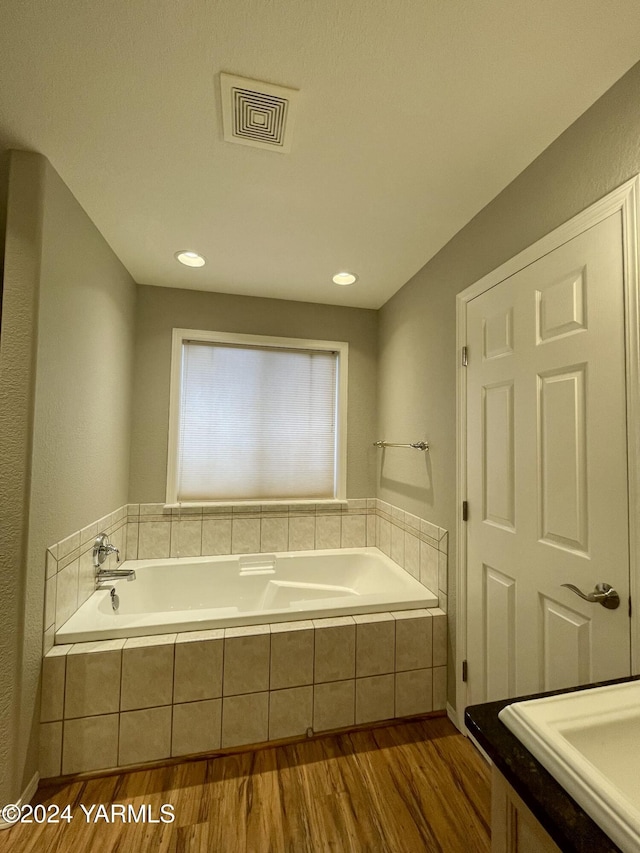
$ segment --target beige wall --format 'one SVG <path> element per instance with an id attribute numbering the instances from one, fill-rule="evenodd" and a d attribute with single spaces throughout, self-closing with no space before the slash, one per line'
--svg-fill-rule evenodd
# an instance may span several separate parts
<path id="1" fill-rule="evenodd" d="M 456 519 L 455 384 L 457 354 L 455 350 L 455 297 L 457 293 L 640 171 L 640 64 L 635 66 L 463 229 L 381 309 L 379 349 L 379 432 L 393 440 L 427 436 L 433 445 L 428 463 L 407 452 L 387 455 L 383 469 L 378 471 L 378 496 L 455 532 Z M 455 575 L 455 546 L 449 562 L 449 608 L 455 607 L 455 591 L 451 585 Z"/>
<path id="2" fill-rule="evenodd" d="M 2 781 L 1 801 L 10 802 L 19 795 L 37 768 L 38 685 L 41 654 L 46 547 L 126 502 L 128 493 L 135 298 L 135 284 L 53 168 L 40 156 L 16 151 L 12 155 L 6 248 L 5 295 L 31 291 L 35 297 L 27 307 L 5 299 L 1 356 L 8 354 L 4 366 L 21 372 L 20 416 L 26 430 L 20 442 L 6 448 L 8 459 L 18 459 L 9 472 L 9 483 L 21 482 L 25 496 L 13 539 L 24 541 L 21 554 L 15 548 L 8 569 L 10 582 L 17 588 L 20 628 L 15 631 L 15 618 L 6 619 L 5 598 L 0 626 L 0 644 L 14 654 L 18 635 L 22 640 L 9 698 L 18 716 L 8 723 L 1 717 L 0 745 L 11 744 L 13 773 Z M 19 362 L 35 346 L 35 395 L 28 393 L 33 386 L 33 372 Z M 31 430 L 27 410 L 31 405 L 33 413 Z M 9 416 L 15 406 L 9 402 Z"/>
<path id="3" fill-rule="evenodd" d="M 9 152 L 0 150 L 0 289 L 1 291 L 2 274 L 2 270 L 4 258 L 5 244 L 5 240 L 4 242 L 6 222 L 9 161 Z"/>
<path id="4" fill-rule="evenodd" d="M 372 310 L 147 286 L 139 286 L 138 295 L 130 496 L 131 502 L 156 502 L 165 500 L 170 376 L 171 330 L 175 327 L 255 334 L 349 341 L 348 463 L 347 478 L 348 496 L 352 498 L 372 496 L 375 491 L 375 450 L 371 444 L 375 440 L 377 312 Z"/>
<path id="5" fill-rule="evenodd" d="M 6 238 L 2 325 L 0 331 L 0 600 L 3 604 L 0 622 L 0 791 L 0 805 L 15 801 L 22 790 L 22 762 L 18 760 L 17 740 L 21 675 L 21 636 L 23 625 L 23 608 L 31 463 L 31 446 L 37 329 L 36 325 L 40 270 L 40 256 L 44 178 L 44 160 L 35 161 L 16 156 L 13 163 Z"/>

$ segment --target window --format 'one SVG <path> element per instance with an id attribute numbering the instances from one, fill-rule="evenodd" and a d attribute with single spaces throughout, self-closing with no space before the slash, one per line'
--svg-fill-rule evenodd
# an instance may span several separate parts
<path id="1" fill-rule="evenodd" d="M 346 388 L 348 343 L 315 341 L 174 329 L 173 338 L 167 493 L 167 504 L 214 502 L 325 500 L 345 499 L 346 493 Z"/>

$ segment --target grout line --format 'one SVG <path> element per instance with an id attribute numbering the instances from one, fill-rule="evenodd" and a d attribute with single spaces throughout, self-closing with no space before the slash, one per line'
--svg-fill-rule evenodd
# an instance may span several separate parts
<path id="1" fill-rule="evenodd" d="M 120 752 L 121 724 L 122 719 L 121 708 L 122 685 L 124 666 L 124 645 L 120 650 L 120 677 L 118 703 L 118 721 L 116 743 L 116 765 L 119 766 Z"/>
<path id="2" fill-rule="evenodd" d="M 169 722 L 169 757 L 173 757 L 173 744 L 174 730 L 173 726 L 174 714 L 174 701 L 173 690 L 172 690 L 170 707 Z M 173 650 L 172 655 L 172 687 L 175 683 L 175 661 L 176 645 L 175 641 L 172 645 Z"/>

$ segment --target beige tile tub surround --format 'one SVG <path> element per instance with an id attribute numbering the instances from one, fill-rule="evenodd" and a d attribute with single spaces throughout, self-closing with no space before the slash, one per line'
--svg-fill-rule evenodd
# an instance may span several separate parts
<path id="1" fill-rule="evenodd" d="M 121 713 L 120 720 L 118 764 L 123 766 L 159 760 L 169 757 L 171 753 L 171 738 L 172 706 L 149 708 Z"/>
<path id="2" fill-rule="evenodd" d="M 93 558 L 93 539 L 90 547 L 82 553 L 79 559 L 78 570 L 78 606 L 85 602 L 95 590 L 95 570 Z M 125 557 L 125 553 L 121 553 L 121 560 L 124 561 Z"/>
<path id="3" fill-rule="evenodd" d="M 134 523 L 128 522 L 126 526 L 125 549 L 125 556 L 127 560 L 137 559 L 139 544 L 138 540 L 139 532 L 139 525 L 137 521 Z"/>
<path id="4" fill-rule="evenodd" d="M 433 667 L 433 708 L 446 708 L 447 690 L 447 666 L 445 665 Z"/>
<path id="5" fill-rule="evenodd" d="M 172 732 L 172 742 L 171 753 L 173 757 L 213 751 L 219 749 L 221 744 L 221 725 L 222 699 L 212 699 L 210 700 L 189 702 L 184 704 L 174 704 L 173 709 Z"/>
<path id="6" fill-rule="evenodd" d="M 151 520 L 139 525 L 138 542 L 138 554 L 144 555 L 144 559 L 160 559 L 169 557 L 171 550 L 171 523 L 165 523 L 161 521 Z"/>
<path id="7" fill-rule="evenodd" d="M 444 708 L 446 700 L 446 671 L 443 683 L 445 692 L 441 692 L 436 698 L 434 691 L 434 685 L 435 679 L 431 668 L 420 669 L 396 673 L 395 684 L 395 712 L 398 717 L 417 715 L 427 712 L 432 708 Z"/>
<path id="8" fill-rule="evenodd" d="M 122 661 L 121 651 L 125 644 L 125 640 L 113 640 L 100 643 L 87 643 L 73 646 L 66 657 L 66 677 L 64 714 L 65 718 L 76 718 L 104 714 L 117 713 L 120 709 L 120 696 Z"/>
<path id="9" fill-rule="evenodd" d="M 427 610 L 399 611 L 392 614 L 396 620 L 395 669 L 401 671 L 425 668 L 433 666 L 433 618 L 425 619 L 425 615 L 431 612 Z"/>
<path id="10" fill-rule="evenodd" d="M 104 769 L 305 734 L 309 728 L 319 731 L 445 709 L 446 682 L 448 534 L 445 530 L 377 499 L 361 499 L 340 506 L 300 505 L 167 509 L 161 504 L 128 504 L 49 547 L 45 563 L 44 653 L 42 679 L 40 770 L 42 777 Z M 92 548 L 96 534 L 105 531 L 125 559 L 228 554 L 234 550 L 307 550 L 375 545 L 439 595 L 440 608 L 187 633 L 53 647 L 54 632 L 93 592 Z"/>
<path id="11" fill-rule="evenodd" d="M 405 531 L 400 527 L 392 523 L 391 532 L 391 558 L 400 565 L 404 566 L 405 560 Z"/>
<path id="12" fill-rule="evenodd" d="M 276 740 L 296 736 L 303 736 L 313 726 L 313 686 L 308 686 L 298 687 L 271 691 L 269 709 L 269 740 Z"/>
<path id="13" fill-rule="evenodd" d="M 98 533 L 107 532 L 111 542 L 120 550 L 121 561 L 125 559 L 127 546 L 128 527 L 126 506 L 122 506 L 113 512 L 75 532 L 48 548 L 45 557 L 45 594 L 43 636 L 43 655 L 52 649 L 55 631 L 67 621 L 95 590 L 93 559 L 92 554 L 95 539 Z M 115 555 L 110 555 L 104 566 L 109 567 L 115 565 Z"/>
<path id="14" fill-rule="evenodd" d="M 255 743 L 268 741 L 269 715 L 269 692 L 260 692 L 249 694 L 226 697 L 223 703 L 222 728 L 222 737 L 221 744 L 222 748 Z"/>
<path id="15" fill-rule="evenodd" d="M 378 499 L 375 503 L 375 522 L 376 526 L 375 543 L 378 548 L 397 562 L 422 583 L 438 595 L 441 606 L 446 606 L 448 575 L 448 532 L 434 524 L 402 510 Z"/>
<path id="16" fill-rule="evenodd" d="M 289 519 L 289 537 L 287 550 L 293 551 L 304 550 L 314 550 L 315 546 L 316 526 L 316 522 L 315 515 L 292 515 Z"/>
<path id="17" fill-rule="evenodd" d="M 231 554 L 232 519 L 230 518 L 203 518 L 202 541 L 202 554 L 207 555 L 214 556 Z"/>
<path id="18" fill-rule="evenodd" d="M 393 674 L 387 674 L 356 679 L 355 716 L 355 723 L 358 725 L 383 719 L 393 718 L 395 714 L 395 679 Z"/>
<path id="19" fill-rule="evenodd" d="M 61 766 L 63 723 L 60 721 L 48 723 L 42 723 L 40 727 L 39 762 L 39 772 L 41 778 L 49 778 L 59 776 L 62 772 Z"/>
<path id="20" fill-rule="evenodd" d="M 367 543 L 366 530 L 366 514 L 352 514 L 349 512 L 342 517 L 341 530 L 341 548 L 351 548 L 366 547 Z"/>
<path id="21" fill-rule="evenodd" d="M 270 627 L 266 625 L 225 629 L 223 696 L 253 693 L 269 690 L 270 640 Z"/>
<path id="22" fill-rule="evenodd" d="M 260 539 L 261 521 L 259 517 L 240 517 L 233 519 L 232 528 L 231 553 L 236 554 L 255 553 L 260 552 Z"/>
<path id="23" fill-rule="evenodd" d="M 115 766 L 114 762 L 118 763 L 118 737 L 119 717 L 118 713 L 108 715 L 90 716 L 65 721 L 63 727 L 62 760 L 62 775 L 93 771 Z"/>
<path id="24" fill-rule="evenodd" d="M 42 776 L 106 769 L 276 739 L 303 736 L 310 728 L 316 732 L 444 709 L 446 681 L 446 614 L 437 609 L 399 612 L 137 638 L 54 647 L 43 661 L 41 736 Z"/>
<path id="25" fill-rule="evenodd" d="M 93 543 L 97 533 L 106 532 L 121 553 L 121 559 L 143 559 L 286 551 L 332 549 L 346 547 L 376 546 L 438 595 L 441 608 L 447 610 L 448 534 L 446 530 L 378 499 L 351 499 L 343 504 L 269 504 L 252 506 L 220 505 L 205 507 L 165 508 L 162 503 L 127 504 L 56 543 L 47 550 L 43 647 L 44 655 L 52 648 L 54 633 L 94 591 Z M 107 566 L 115 564 L 115 556 L 111 554 Z"/>
<path id="26" fill-rule="evenodd" d="M 314 699 L 313 726 L 315 731 L 320 731 L 351 726 L 355 724 L 355 679 L 345 681 L 331 682 L 316 685 L 314 689 Z"/>
<path id="27" fill-rule="evenodd" d="M 433 635 L 433 667 L 447 666 L 447 620 L 446 613 L 440 608 L 435 608 L 430 611 L 432 615 Z"/>
<path id="28" fill-rule="evenodd" d="M 309 504 L 220 505 L 208 507 L 165 510 L 162 504 L 130 504 L 127 509 L 126 555 L 128 559 L 143 559 L 168 556 L 191 556 L 275 552 L 373 546 L 376 538 L 376 499 L 352 499 L 341 505 Z M 171 529 L 160 528 L 163 523 Z"/>
<path id="29" fill-rule="evenodd" d="M 421 583 L 434 591 L 438 589 L 439 579 L 439 560 L 440 552 L 427 542 L 421 539 L 419 554 L 419 570 Z"/>
<path id="30" fill-rule="evenodd" d="M 355 677 L 355 659 L 356 625 L 354 618 L 350 616 L 312 620 L 315 631 L 315 650 L 314 679 L 315 683 L 343 680 Z"/>
<path id="31" fill-rule="evenodd" d="M 124 711 L 160 706 L 171 705 L 173 696 L 174 668 L 174 655 L 176 634 L 150 636 L 126 639 L 122 653 L 122 679 L 120 708 Z"/>
<path id="32" fill-rule="evenodd" d="M 288 550 L 289 536 L 289 520 L 287 514 L 273 517 L 268 515 L 263 515 L 260 521 L 260 551 L 264 553 L 279 552 Z"/>
<path id="33" fill-rule="evenodd" d="M 411 574 L 416 579 L 420 580 L 420 541 L 417 535 L 405 530 L 404 566 L 405 570 Z"/>
<path id="34" fill-rule="evenodd" d="M 173 703 L 192 702 L 198 700 L 214 699 L 222 696 L 224 629 L 216 629 L 207 631 L 179 633 L 176 637 Z"/>
<path id="35" fill-rule="evenodd" d="M 65 679 L 66 655 L 72 645 L 54 647 L 49 655 L 43 659 L 42 673 L 41 704 L 40 718 L 42 722 L 62 719 L 64 711 L 65 694 Z"/>
<path id="36" fill-rule="evenodd" d="M 277 690 L 299 686 L 312 684 L 314 680 L 314 657 L 315 635 L 313 621 L 296 622 L 275 624 L 271 626 L 270 686 L 270 690 Z"/>
<path id="37" fill-rule="evenodd" d="M 201 517 L 194 519 L 187 517 L 177 519 L 172 515 L 171 530 L 171 536 L 170 557 L 177 557 L 198 556 L 202 554 L 202 526 L 203 522 Z"/>
<path id="38" fill-rule="evenodd" d="M 395 654 L 396 626 L 394 618 L 391 613 L 357 615 L 353 617 L 356 624 L 356 677 L 363 677 L 395 672 Z"/>
<path id="39" fill-rule="evenodd" d="M 326 549 L 335 549 L 340 547 L 342 524 L 341 516 L 336 514 L 319 515 L 316 519 L 316 529 L 315 548 L 319 550 Z"/>
<path id="40" fill-rule="evenodd" d="M 57 573 L 56 582 L 55 624 L 57 628 L 66 622 L 76 611 L 78 607 L 79 563 L 79 559 L 77 558 Z"/>

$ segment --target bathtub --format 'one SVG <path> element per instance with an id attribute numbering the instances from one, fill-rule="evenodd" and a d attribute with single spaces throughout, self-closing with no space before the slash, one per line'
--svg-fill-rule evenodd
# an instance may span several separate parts
<path id="1" fill-rule="evenodd" d="M 96 591 L 56 633 L 55 642 L 61 644 L 329 617 L 409 609 L 438 607 L 438 597 L 375 547 L 362 548 L 247 555 L 161 559 L 126 561 L 121 567 L 135 569 L 136 581 L 119 579 Z M 114 611 L 111 591 L 115 587 L 119 607 Z"/>

